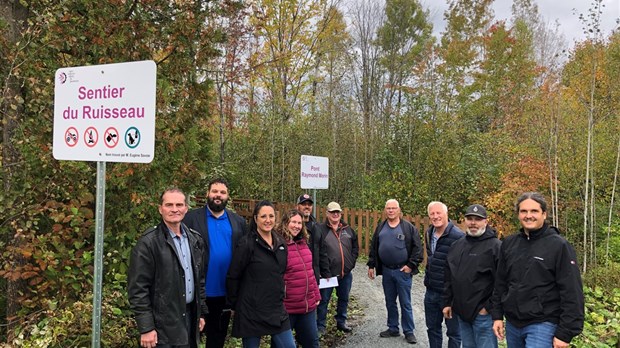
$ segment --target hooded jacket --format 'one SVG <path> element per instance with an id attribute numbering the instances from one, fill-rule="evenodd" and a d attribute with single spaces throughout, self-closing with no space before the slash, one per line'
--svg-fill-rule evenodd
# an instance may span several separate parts
<path id="1" fill-rule="evenodd" d="M 184 317 L 186 313 L 185 292 L 185 274 L 178 257 L 176 248 L 165 223 L 160 224 L 147 230 L 140 238 L 131 253 L 128 273 L 128 299 L 136 321 L 138 331 L 142 334 L 153 330 L 157 331 L 158 342 L 162 344 L 179 345 L 188 345 L 188 335 Z M 196 345 L 199 341 L 198 321 L 200 317 L 206 317 L 208 311 L 205 299 L 205 267 L 206 259 L 204 258 L 205 244 L 199 233 L 182 225 L 187 234 L 191 254 L 194 283 L 194 299 L 192 303 L 196 317 Z"/>
<path id="2" fill-rule="evenodd" d="M 233 337 L 253 337 L 280 333 L 291 328 L 289 318 L 284 306 L 285 287 L 284 282 L 284 275 L 287 265 L 287 248 L 283 239 L 272 231 L 273 249 L 254 231 L 242 237 L 234 251 L 226 282 L 227 298 L 234 312 L 232 332 Z"/>
<path id="3" fill-rule="evenodd" d="M 317 303 L 321 298 L 320 294 L 312 266 L 312 255 L 305 239 L 301 238 L 294 239 L 287 242 L 288 254 L 286 270 L 284 275 L 285 289 L 285 297 L 284 302 L 286 310 L 290 314 L 303 314 L 308 313 L 316 309 Z"/>
<path id="4" fill-rule="evenodd" d="M 520 328 L 528 325 L 547 321 L 558 324 L 554 336 L 565 342 L 569 342 L 582 331 L 584 322 L 584 298 L 581 277 L 575 253 L 571 245 L 561 236 L 556 228 L 545 223 L 541 229 L 529 232 L 529 237 L 521 228 L 520 233 L 506 237 L 501 246 L 496 282 L 492 299 L 494 306 L 491 312 L 494 320 L 501 320 L 504 316 L 513 325 Z"/>
<path id="5" fill-rule="evenodd" d="M 478 237 L 467 235 L 453 243 L 447 258 L 446 267 L 444 271 L 445 280 L 444 287 L 444 302 L 446 306 L 451 306 L 453 311 L 465 321 L 472 323 L 482 308 L 490 312 L 492 308 L 490 299 L 493 292 L 494 283 L 501 243 L 497 238 L 495 232 L 491 227 L 487 226 L 483 234 Z"/>

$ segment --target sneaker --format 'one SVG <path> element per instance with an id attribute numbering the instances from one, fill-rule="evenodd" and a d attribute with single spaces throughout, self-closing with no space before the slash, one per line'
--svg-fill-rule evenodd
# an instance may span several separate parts
<path id="1" fill-rule="evenodd" d="M 388 329 L 389 330 L 382 331 L 379 336 L 383 338 L 390 337 L 399 337 L 400 335 L 401 334 L 397 331 L 393 331 Z"/>
<path id="2" fill-rule="evenodd" d="M 405 341 L 406 339 L 407 343 L 414 344 L 418 343 L 417 342 L 416 336 L 412 333 L 405 335 Z"/>

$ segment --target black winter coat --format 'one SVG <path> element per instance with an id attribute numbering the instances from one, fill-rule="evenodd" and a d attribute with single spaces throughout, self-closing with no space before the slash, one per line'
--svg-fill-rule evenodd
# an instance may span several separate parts
<path id="1" fill-rule="evenodd" d="M 431 251 L 431 239 L 435 229 L 432 225 L 425 233 L 425 240 L 428 259 L 427 260 L 426 271 L 424 280 L 424 284 L 428 289 L 436 292 L 443 293 L 444 287 L 444 271 L 446 263 L 447 255 L 453 243 L 464 236 L 464 233 L 450 221 L 449 221 L 443 233 L 439 238 L 433 254 Z"/>
<path id="2" fill-rule="evenodd" d="M 228 301 L 235 312 L 233 319 L 232 336 L 237 337 L 250 337 L 276 334 L 290 329 L 290 322 L 284 305 L 285 287 L 283 279 L 287 264 L 287 247 L 283 239 L 272 231 L 273 250 L 256 232 L 251 232 L 241 238 L 233 253 L 231 264 L 228 271 L 226 285 Z"/>
<path id="3" fill-rule="evenodd" d="M 400 222 L 401 228 L 405 237 L 404 241 L 408 256 L 407 266 L 412 270 L 412 274 L 414 275 L 419 273 L 418 265 L 423 261 L 423 251 L 419 232 L 416 227 L 406 220 L 401 219 Z M 387 222 L 387 219 L 378 224 L 374 232 L 372 239 L 367 266 L 376 269 L 376 275 L 382 275 L 382 262 L 379 256 L 379 235 L 384 226 Z"/>
<path id="4" fill-rule="evenodd" d="M 483 307 L 490 313 L 493 307 L 490 300 L 493 290 L 501 242 L 497 238 L 495 232 L 489 225 L 480 237 L 474 237 L 467 235 L 453 243 L 448 256 L 444 275 L 445 279 L 444 302 L 446 306 L 451 306 L 454 313 L 460 316 L 462 320 L 472 323 Z"/>
<path id="5" fill-rule="evenodd" d="M 494 305 L 492 316 L 494 320 L 501 320 L 504 315 L 509 322 L 519 328 L 531 324 L 549 321 L 557 324 L 555 337 L 565 342 L 569 342 L 582 331 L 584 322 L 584 298 L 581 277 L 574 249 L 559 233 L 556 228 L 545 223 L 541 229 L 530 232 L 528 237 L 522 229 L 520 233 L 507 237 L 502 243 L 494 292 L 492 300 Z"/>
<path id="6" fill-rule="evenodd" d="M 162 221 L 160 224 L 147 230 L 140 238 L 131 253 L 128 274 L 128 297 L 131 309 L 134 314 L 138 330 L 142 334 L 153 330 L 157 331 L 158 343 L 173 345 L 188 345 L 188 335 L 185 323 L 186 304 L 185 297 L 185 278 L 183 269 L 178 257 L 176 248 L 166 225 Z M 194 281 L 194 312 L 199 314 L 196 318 L 196 344 L 200 343 L 199 338 L 198 322 L 200 317 L 206 317 L 208 311 L 205 299 L 205 260 L 204 256 L 205 244 L 199 233 L 184 226 L 184 230 L 187 232 L 191 255 Z"/>

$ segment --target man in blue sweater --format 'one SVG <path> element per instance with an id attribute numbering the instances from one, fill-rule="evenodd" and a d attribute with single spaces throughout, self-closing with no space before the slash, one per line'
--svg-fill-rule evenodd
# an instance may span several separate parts
<path id="1" fill-rule="evenodd" d="M 183 221 L 187 226 L 200 232 L 206 244 L 205 256 L 207 260 L 206 271 L 206 302 L 209 308 L 209 313 L 206 318 L 207 348 L 223 348 L 229 325 L 231 311 L 226 301 L 226 276 L 232 257 L 233 250 L 241 236 L 247 232 L 246 220 L 226 208 L 229 198 L 228 183 L 223 178 L 213 179 L 208 185 L 207 196 L 207 205 L 203 207 L 194 209 L 187 213 Z"/>
<path id="2" fill-rule="evenodd" d="M 424 300 L 425 316 L 430 348 L 442 348 L 442 324 L 444 320 L 443 309 L 445 305 L 443 300 L 444 280 L 444 270 L 447 260 L 447 256 L 452 244 L 464 236 L 463 232 L 448 219 L 448 208 L 443 202 L 435 201 L 428 204 L 428 214 L 431 226 L 425 233 L 426 248 L 428 257 L 424 282 L 427 289 Z M 447 329 L 448 343 L 449 348 L 457 348 L 461 346 L 461 339 L 459 326 L 457 318 L 446 319 L 445 320 Z"/>

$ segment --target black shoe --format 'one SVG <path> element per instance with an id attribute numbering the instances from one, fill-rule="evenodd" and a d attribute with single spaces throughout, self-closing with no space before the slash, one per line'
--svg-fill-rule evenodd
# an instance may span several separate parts
<path id="1" fill-rule="evenodd" d="M 399 337 L 400 335 L 399 331 L 394 331 L 387 329 L 389 330 L 382 331 L 379 336 L 383 338 L 392 337 Z"/>
<path id="2" fill-rule="evenodd" d="M 347 333 L 351 332 L 352 330 L 353 329 L 345 324 L 340 324 L 342 325 L 337 325 L 337 330 Z"/>
<path id="3" fill-rule="evenodd" d="M 405 340 L 408 342 L 406 343 L 415 344 L 417 343 L 417 340 L 414 334 L 412 333 L 405 335 Z"/>

